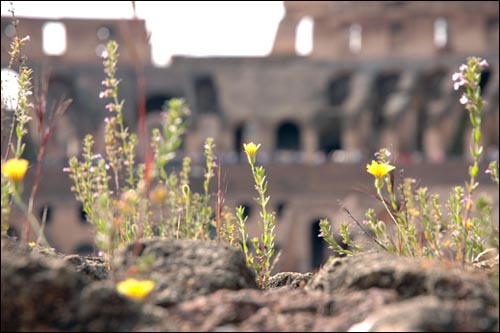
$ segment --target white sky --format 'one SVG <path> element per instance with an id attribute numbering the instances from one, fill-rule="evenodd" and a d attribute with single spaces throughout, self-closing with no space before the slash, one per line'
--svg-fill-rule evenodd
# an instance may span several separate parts
<path id="1" fill-rule="evenodd" d="M 146 20 L 147 28 L 152 34 L 151 38 L 153 61 L 158 64 L 166 64 L 172 55 L 207 56 L 264 56 L 270 53 L 279 23 L 284 15 L 284 7 L 282 1 L 168 1 L 163 2 L 155 1 L 136 1 L 137 16 Z M 132 1 L 12 1 L 16 16 L 58 18 L 132 18 Z M 1 11 L 3 17 L 11 14 L 7 11 L 10 7 L 9 1 L 1 1 Z"/>

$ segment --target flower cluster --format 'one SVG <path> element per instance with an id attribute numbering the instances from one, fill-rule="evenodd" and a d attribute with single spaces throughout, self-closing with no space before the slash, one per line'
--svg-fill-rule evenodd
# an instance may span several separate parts
<path id="1" fill-rule="evenodd" d="M 473 99 L 469 95 L 470 91 L 475 87 L 475 83 L 481 75 L 481 71 L 485 68 L 489 66 L 488 62 L 484 59 L 475 58 L 471 58 L 468 65 L 464 64 L 459 67 L 459 71 L 453 74 L 452 77 L 454 90 L 458 90 L 463 85 L 467 90 L 467 92 L 463 94 L 459 100 L 461 104 L 465 105 L 471 103 L 473 103 Z"/>

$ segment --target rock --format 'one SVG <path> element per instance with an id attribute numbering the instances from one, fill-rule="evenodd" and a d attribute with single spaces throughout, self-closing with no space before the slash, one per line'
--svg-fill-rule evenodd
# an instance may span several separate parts
<path id="1" fill-rule="evenodd" d="M 499 263 L 499 250 L 495 248 L 491 248 L 484 251 L 477 255 L 473 262 L 473 265 L 478 268 L 480 268 L 491 269 L 496 267 L 498 271 Z"/>
<path id="2" fill-rule="evenodd" d="M 484 306 L 479 302 L 461 302 L 443 301 L 434 296 L 419 296 L 395 304 L 387 305 L 376 310 L 363 321 L 351 327 L 348 331 L 353 332 L 470 332 L 494 332 L 497 327 L 498 323 L 494 313 L 484 312 Z"/>
<path id="3" fill-rule="evenodd" d="M 94 281 L 104 280 L 108 278 L 108 268 L 103 258 L 98 257 L 82 256 L 74 254 L 70 255 L 64 256 L 64 260 L 73 265 L 77 272 L 80 272 Z"/>
<path id="4" fill-rule="evenodd" d="M 343 258 L 337 258 L 329 261 L 307 285 L 305 290 L 319 290 L 334 295 L 338 293 L 361 290 L 388 289 L 397 292 L 399 300 L 394 304 L 370 309 L 371 314 L 349 329 L 353 331 L 427 331 L 486 332 L 498 330 L 498 290 L 493 289 L 493 284 L 486 272 L 477 269 L 463 268 L 457 264 L 424 259 L 408 258 L 382 253 L 369 253 Z"/>
<path id="5" fill-rule="evenodd" d="M 165 321 L 169 316 L 163 308 L 149 305 L 142 302 L 137 302 L 122 295 L 117 292 L 114 284 L 110 281 L 102 281 L 91 284 L 82 291 L 80 305 L 77 314 L 78 324 L 77 331 L 100 332 L 123 332 L 140 330 L 145 331 L 154 331 L 154 328 L 161 326 L 161 331 L 175 332 L 179 330 L 171 322 Z"/>
<path id="6" fill-rule="evenodd" d="M 151 239 L 138 241 L 115 252 L 114 268 L 106 279 L 104 265 L 100 258 L 53 255 L 23 246 L 17 248 L 2 241 L 1 284 L 1 331 L 112 331 L 165 332 L 210 331 L 220 332 L 237 331 L 271 331 L 280 332 L 303 331 L 424 331 L 483 332 L 498 331 L 498 286 L 491 269 L 463 268 L 459 265 L 430 260 L 400 257 L 383 253 L 371 253 L 330 260 L 316 275 L 285 272 L 277 274 L 269 280 L 268 289 L 258 290 L 252 271 L 246 267 L 242 252 L 230 247 L 210 242 Z M 129 276 L 152 279 L 157 283 L 154 291 L 142 301 L 136 301 L 117 293 L 116 282 Z"/>
<path id="7" fill-rule="evenodd" d="M 478 270 L 474 271 L 463 268 L 457 264 L 442 262 L 434 260 L 411 258 L 392 255 L 385 253 L 368 253 L 354 256 L 334 259 L 328 262 L 309 283 L 305 289 L 320 290 L 327 292 L 336 292 L 342 290 L 362 290 L 372 288 L 386 288 L 396 290 L 402 298 L 407 298 L 422 295 L 434 295 L 441 299 L 466 300 L 477 299 L 483 301 L 486 307 L 496 303 L 493 291 L 486 274 Z"/>
<path id="8" fill-rule="evenodd" d="M 62 331 L 71 330 L 76 326 L 77 320 L 76 313 L 80 303 L 80 292 L 89 283 L 88 279 L 67 266 L 63 260 L 34 253 L 11 252 L 6 249 L 2 248 L 1 265 L 1 331 L 45 331 L 49 328 Z"/>
<path id="9" fill-rule="evenodd" d="M 166 240 L 158 238 L 137 241 L 117 251 L 113 262 L 118 278 L 124 278 L 131 275 L 144 276 L 156 281 L 154 304 L 165 306 L 169 306 L 187 299 L 191 299 L 197 296 L 211 293 L 219 289 L 228 289 L 235 290 L 247 288 L 257 288 L 254 274 L 247 266 L 242 252 L 228 245 L 211 242 L 180 240 Z"/>
<path id="10" fill-rule="evenodd" d="M 220 290 L 212 294 L 185 301 L 168 309 L 171 315 L 179 325 L 180 331 L 214 331 L 219 332 L 230 331 L 253 332 L 257 331 L 278 332 L 331 331 L 345 331 L 362 317 L 369 315 L 374 308 L 378 308 L 384 304 L 396 301 L 398 294 L 389 290 L 354 291 L 348 294 L 332 295 L 316 291 L 307 291 L 302 288 L 292 288 L 288 286 L 266 290 L 243 289 L 238 291 Z"/>
<path id="11" fill-rule="evenodd" d="M 266 284 L 266 289 L 275 288 L 283 286 L 289 286 L 295 288 L 303 288 L 313 276 L 314 274 L 310 272 L 309 273 L 287 272 L 281 272 L 276 274 L 269 279 Z"/>

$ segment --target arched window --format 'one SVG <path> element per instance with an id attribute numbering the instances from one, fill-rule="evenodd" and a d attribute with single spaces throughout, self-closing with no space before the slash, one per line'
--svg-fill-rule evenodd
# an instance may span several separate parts
<path id="1" fill-rule="evenodd" d="M 351 78 L 349 74 L 342 74 L 332 79 L 328 82 L 327 89 L 327 96 L 329 105 L 334 106 L 338 106 L 342 104 L 350 94 L 350 78 Z"/>
<path id="2" fill-rule="evenodd" d="M 358 53 L 361 51 L 362 47 L 362 28 L 360 24 L 354 23 L 349 26 L 349 49 L 351 53 Z"/>
<path id="3" fill-rule="evenodd" d="M 147 113 L 149 113 L 161 111 L 165 109 L 165 103 L 173 97 L 168 94 L 157 94 L 155 95 L 149 96 L 146 101 L 146 107 Z"/>
<path id="4" fill-rule="evenodd" d="M 196 100 L 196 109 L 200 114 L 213 113 L 218 113 L 218 105 L 217 90 L 213 78 L 209 75 L 203 75 L 195 78 L 194 83 L 195 94 Z"/>
<path id="5" fill-rule="evenodd" d="M 375 78 L 373 86 L 373 90 L 375 94 L 373 102 L 374 103 L 373 108 L 372 122 L 374 130 L 380 129 L 385 123 L 385 118 L 383 112 L 385 105 L 391 94 L 395 93 L 398 86 L 400 75 L 398 72 L 391 72 L 389 73 L 381 73 Z"/>
<path id="6" fill-rule="evenodd" d="M 447 47 L 449 38 L 448 37 L 448 25 L 446 19 L 442 17 L 438 17 L 434 22 L 434 42 L 435 46 L 439 49 L 443 49 Z"/>
<path id="7" fill-rule="evenodd" d="M 46 55 L 54 56 L 58 56 L 63 55 L 66 51 L 67 44 L 66 37 L 66 28 L 63 22 L 48 22 L 43 25 L 42 31 L 42 42 L 43 50 Z"/>
<path id="8" fill-rule="evenodd" d="M 319 149 L 326 155 L 330 154 L 336 150 L 342 149 L 342 141 L 341 137 L 342 125 L 342 118 L 338 115 L 323 115 L 317 125 L 317 129 L 319 140 Z"/>
<path id="9" fill-rule="evenodd" d="M 310 16 L 304 16 L 300 21 L 297 26 L 296 32 L 295 49 L 297 54 L 301 56 L 306 56 L 311 54 L 313 50 L 314 30 L 314 19 Z"/>
<path id="10" fill-rule="evenodd" d="M 299 151 L 301 148 L 301 144 L 300 131 L 298 126 L 292 122 L 288 121 L 282 123 L 278 126 L 277 133 L 277 138 L 276 143 L 277 141 L 276 150 L 290 150 Z"/>
<path id="11" fill-rule="evenodd" d="M 235 130 L 234 133 L 234 151 L 236 151 L 238 155 L 239 156 L 243 150 L 244 134 L 245 124 L 241 123 L 243 124 L 238 125 Z"/>
<path id="12" fill-rule="evenodd" d="M 311 260 L 311 269 L 315 269 L 319 268 L 322 264 L 324 264 L 326 260 L 325 255 L 325 242 L 322 238 L 317 236 L 320 234 L 320 219 L 314 219 L 310 225 L 310 238 Z"/>

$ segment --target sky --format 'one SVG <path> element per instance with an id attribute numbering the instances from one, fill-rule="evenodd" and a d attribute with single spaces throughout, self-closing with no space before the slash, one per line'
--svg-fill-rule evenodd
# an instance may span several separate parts
<path id="1" fill-rule="evenodd" d="M 270 53 L 279 23 L 284 15 L 283 1 L 165 1 L 136 1 L 136 8 L 138 17 L 146 20 L 147 29 L 152 33 L 151 37 L 153 62 L 158 65 L 166 65 L 173 55 L 202 56 L 264 56 Z M 12 1 L 16 16 L 21 17 L 71 18 L 131 18 L 133 14 L 132 1 Z M 1 1 L 1 11 L 3 17 L 9 15 L 10 1 Z"/>

